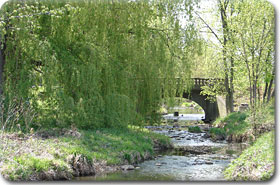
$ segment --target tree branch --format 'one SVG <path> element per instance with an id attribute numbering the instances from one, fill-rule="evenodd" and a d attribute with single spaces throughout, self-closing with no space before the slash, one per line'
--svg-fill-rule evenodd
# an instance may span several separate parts
<path id="1" fill-rule="evenodd" d="M 218 36 L 214 31 L 207 23 L 196 11 L 195 13 L 199 18 L 207 27 L 211 32 L 211 33 L 215 34 L 214 35 L 221 44 L 223 44 Z"/>

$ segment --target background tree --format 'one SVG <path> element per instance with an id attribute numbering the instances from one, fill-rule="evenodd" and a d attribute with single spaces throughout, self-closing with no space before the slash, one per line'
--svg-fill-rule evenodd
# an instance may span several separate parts
<path id="1" fill-rule="evenodd" d="M 225 87 L 227 98 L 227 105 L 228 112 L 233 111 L 233 99 L 243 99 L 242 97 L 249 97 L 251 107 L 255 107 L 257 102 L 261 103 L 261 100 L 270 99 L 273 90 L 274 66 L 274 36 L 273 32 L 274 28 L 274 12 L 272 7 L 268 2 L 260 1 L 223 1 L 219 0 L 212 6 L 217 13 L 211 16 L 213 17 L 218 16 L 212 22 L 205 19 L 198 13 L 196 13 L 202 24 L 211 35 L 218 41 L 213 44 L 212 40 L 207 40 L 205 46 L 218 48 L 220 52 L 216 52 L 216 56 L 210 60 L 215 63 L 213 66 L 218 65 L 223 61 L 221 72 L 216 73 L 214 69 L 210 75 L 218 77 L 221 73 L 225 80 Z M 205 87 L 204 93 L 209 94 L 214 93 L 212 89 Z M 260 11 L 256 12 L 254 11 L 260 7 Z M 218 26 L 223 29 L 214 29 Z M 202 31 L 206 29 L 201 29 Z"/>
<path id="2" fill-rule="evenodd" d="M 256 107 L 257 103 L 261 101 L 261 89 L 264 84 L 268 85 L 273 80 L 274 76 L 274 38 L 274 22 L 275 24 L 274 15 L 274 11 L 273 6 L 266 1 L 244 1 L 236 3 L 235 6 L 237 13 L 232 19 L 231 29 L 235 31 L 234 32 L 236 37 L 235 42 L 230 46 L 235 49 L 235 54 L 234 56 L 237 61 L 238 66 L 240 70 L 244 66 L 246 67 L 246 71 L 250 92 L 250 104 L 252 108 Z M 268 90 L 265 90 L 264 96 L 265 98 Z M 256 8 L 260 11 L 255 11 Z"/>
<path id="3" fill-rule="evenodd" d="M 231 2 L 228 0 L 218 0 L 214 5 L 215 14 L 211 16 L 216 16 L 220 18 L 214 20 L 215 24 L 213 25 L 203 18 L 200 14 L 201 13 L 195 12 L 204 28 L 205 26 L 208 32 L 216 39 L 216 43 L 212 43 L 219 52 L 216 51 L 217 55 L 213 61 L 215 60 L 217 65 L 221 65 L 219 61 L 222 61 L 222 69 L 219 74 L 215 73 L 217 76 L 221 76 L 224 80 L 224 89 L 226 100 L 226 107 L 227 113 L 233 112 L 234 102 L 234 59 L 232 56 L 232 51 L 230 47 L 228 47 L 229 42 L 233 39 L 232 36 L 231 31 L 229 27 L 229 20 L 233 13 L 233 9 L 230 9 Z M 214 89 L 208 87 L 204 87 L 203 93 L 206 94 L 212 95 L 217 93 L 221 93 L 221 91 L 217 91 L 217 88 L 220 89 L 220 83 L 216 84 Z M 218 29 L 213 29 L 218 26 Z"/>
<path id="4" fill-rule="evenodd" d="M 234 57 L 239 71 L 246 70 L 247 84 L 249 84 L 250 105 L 253 115 L 254 130 L 256 131 L 255 116 L 258 105 L 261 105 L 262 101 L 269 100 L 271 95 L 271 90 L 274 78 L 275 63 L 274 62 L 274 47 L 275 43 L 274 28 L 275 23 L 273 6 L 266 1 L 244 1 L 240 2 L 235 2 L 234 6 L 237 10 L 236 15 L 232 17 L 232 21 L 231 28 L 234 32 L 236 37 L 231 47 L 235 49 L 235 53 Z M 264 92 L 261 92 L 264 88 L 265 83 L 265 88 Z"/>

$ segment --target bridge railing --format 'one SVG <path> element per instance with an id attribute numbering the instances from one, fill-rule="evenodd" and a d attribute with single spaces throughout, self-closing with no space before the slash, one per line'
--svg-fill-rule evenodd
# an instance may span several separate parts
<path id="1" fill-rule="evenodd" d="M 188 80 L 194 81 L 193 82 L 193 83 L 195 86 L 199 86 L 212 85 L 216 83 L 221 83 L 225 80 L 218 78 L 192 78 Z M 186 83 L 180 78 L 174 78 L 177 80 L 177 84 L 179 84 Z M 172 79 L 164 78 L 154 78 L 156 81 L 157 79 L 168 80 L 166 81 L 171 80 L 172 82 Z M 144 81 L 146 79 L 144 78 L 134 78 L 132 79 Z"/>
<path id="2" fill-rule="evenodd" d="M 219 83 L 223 82 L 223 79 L 215 78 L 192 78 L 193 82 L 194 80 L 194 85 L 199 86 L 210 85 L 214 83 Z"/>

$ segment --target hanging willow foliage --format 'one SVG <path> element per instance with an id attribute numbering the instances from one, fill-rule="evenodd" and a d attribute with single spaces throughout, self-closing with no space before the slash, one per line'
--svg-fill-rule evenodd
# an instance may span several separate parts
<path id="1" fill-rule="evenodd" d="M 138 125 L 154 119 L 161 104 L 163 97 L 175 97 L 176 93 L 181 93 L 185 90 L 189 90 L 191 85 L 189 80 L 190 76 L 191 57 L 198 47 L 195 41 L 196 32 L 191 20 L 193 1 L 188 0 L 136 1 L 96 1 L 83 0 L 79 1 L 23 1 L 9 1 L 1 10 L 1 24 L 3 49 L 5 47 L 4 86 L 4 95 L 8 100 L 28 101 L 32 106 L 38 115 L 34 123 L 34 127 L 41 125 L 63 127 L 74 125 L 80 128 L 124 127 L 130 124 Z M 185 17 L 184 21 L 190 21 L 185 27 L 180 26 L 180 18 L 183 14 Z M 181 78 L 179 86 L 176 78 Z"/>

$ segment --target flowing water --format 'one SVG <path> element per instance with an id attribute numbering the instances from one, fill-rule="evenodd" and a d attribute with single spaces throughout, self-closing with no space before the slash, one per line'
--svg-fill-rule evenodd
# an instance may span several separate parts
<path id="1" fill-rule="evenodd" d="M 224 180 L 223 171 L 231 161 L 237 157 L 246 146 L 242 144 L 229 144 L 225 141 L 215 142 L 211 141 L 209 137 L 207 137 L 206 132 L 198 133 L 189 133 L 186 126 L 177 126 L 165 125 L 163 126 L 148 126 L 147 128 L 157 133 L 169 136 L 170 137 L 175 149 L 159 152 L 154 160 L 149 160 L 137 165 L 136 166 L 135 170 L 124 171 L 120 171 L 100 176 L 79 177 L 78 180 L 87 180 L 110 181 L 124 181 L 128 180 L 133 181 L 219 181 Z M 179 116 L 181 120 L 200 120 L 204 115 L 199 114 L 195 115 L 192 115 L 188 117 L 188 115 Z M 172 117 L 172 115 L 167 115 L 165 118 L 170 120 L 179 118 Z M 205 125 L 199 125 L 204 130 L 210 129 Z"/>

